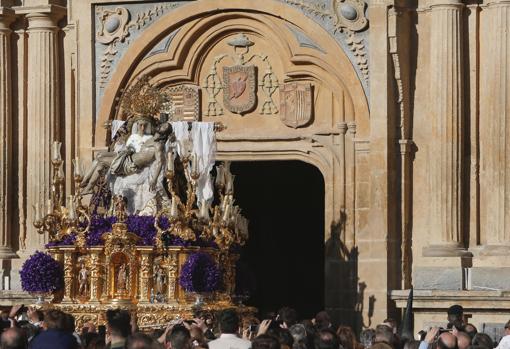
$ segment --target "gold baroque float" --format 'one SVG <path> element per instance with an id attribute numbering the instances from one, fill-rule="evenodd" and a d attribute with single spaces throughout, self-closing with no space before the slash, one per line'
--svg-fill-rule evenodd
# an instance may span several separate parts
<path id="1" fill-rule="evenodd" d="M 247 221 L 234 201 L 234 178 L 227 163 L 217 165 L 215 178 L 210 174 L 214 165 L 215 133 L 224 129 L 220 124 L 193 122 L 172 122 L 165 118 L 157 119 L 144 112 L 162 104 L 156 89 L 142 85 L 150 82 L 143 78 L 132 90 L 125 93 L 124 98 L 129 98 L 132 114 L 125 123 L 125 139 L 117 137 L 116 151 L 100 154 L 93 163 L 89 172 L 84 174 L 79 158 L 74 161 L 75 194 L 69 196 L 64 207 L 62 159 L 60 155 L 60 143 L 55 142 L 52 162 L 54 175 L 50 197 L 43 217 L 44 205 L 36 205 L 34 224 L 41 234 L 48 234 L 50 242 L 49 253 L 63 265 L 65 286 L 59 294 L 54 295 L 53 306 L 75 315 L 79 328 L 87 321 L 104 322 L 104 310 L 118 307 L 130 310 L 135 314 L 140 327 L 162 326 L 172 318 L 192 316 L 196 310 L 215 312 L 234 305 L 236 265 L 239 248 L 248 238 Z M 189 256 L 197 252 L 206 253 L 221 270 L 221 289 L 202 294 L 186 292 L 178 281 Z M 88 241 L 93 220 L 98 213 L 97 197 L 103 194 L 111 190 L 111 203 L 100 212 L 112 220 L 111 229 L 101 234 L 102 244 Z M 131 217 L 152 216 L 154 236 L 142 239 L 138 232 L 129 231 L 127 222 Z M 151 91 L 152 101 L 147 98 L 147 108 L 143 107 L 144 99 L 133 96 Z M 90 205 L 82 204 L 89 187 L 93 189 Z M 237 307 L 241 313 L 253 313 L 254 308 Z M 130 205 L 126 190 L 138 204 Z M 180 246 L 171 241 L 185 241 Z M 202 147 L 196 148 L 193 142 L 199 142 Z M 198 241 L 207 242 L 199 246 Z"/>

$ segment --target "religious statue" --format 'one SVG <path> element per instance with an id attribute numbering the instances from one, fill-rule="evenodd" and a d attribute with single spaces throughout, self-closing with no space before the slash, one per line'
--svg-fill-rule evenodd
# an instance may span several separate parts
<path id="1" fill-rule="evenodd" d="M 162 200 L 169 200 L 163 185 L 165 157 L 165 144 L 172 131 L 172 127 L 169 123 L 165 122 L 158 126 L 154 135 L 146 137 L 140 133 L 147 129 L 142 126 L 137 129 L 136 137 L 130 136 L 124 149 L 117 153 L 105 153 L 96 160 L 81 184 L 86 189 L 91 188 L 107 167 L 111 190 L 114 195 L 121 195 L 128 199 L 127 214 L 137 214 L 144 209 L 148 202 L 157 196 Z"/>
<path id="2" fill-rule="evenodd" d="M 166 276 L 164 272 L 164 270 L 159 264 L 155 264 L 154 267 L 154 273 L 153 273 L 155 289 L 157 293 L 163 293 L 163 290 L 165 282 Z"/>
<path id="3" fill-rule="evenodd" d="M 108 152 L 102 152 L 98 154 L 93 162 L 91 167 L 83 179 L 80 185 L 83 189 L 82 193 L 85 194 L 91 193 L 94 187 L 102 175 L 106 174 L 112 163 L 117 157 L 122 157 L 127 154 L 131 154 L 140 151 L 141 147 L 146 141 L 152 137 L 152 122 L 149 118 L 139 117 L 134 119 L 131 128 L 131 134 L 124 144 L 121 137 L 115 142 L 114 151 Z"/>
<path id="4" fill-rule="evenodd" d="M 79 279 L 79 288 L 78 293 L 81 295 L 86 295 L 87 290 L 88 286 L 88 280 L 89 272 L 85 266 L 86 265 L 82 262 L 81 268 L 78 275 Z"/>
<path id="5" fill-rule="evenodd" d="M 124 263 L 120 265 L 120 266 L 117 273 L 117 291 L 126 291 L 127 289 L 128 272 L 127 265 Z"/>

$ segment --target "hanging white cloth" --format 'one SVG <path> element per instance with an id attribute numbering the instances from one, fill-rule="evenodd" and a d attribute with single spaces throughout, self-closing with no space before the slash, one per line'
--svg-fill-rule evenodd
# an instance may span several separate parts
<path id="1" fill-rule="evenodd" d="M 197 195 L 197 202 L 200 203 L 203 201 L 210 203 L 213 199 L 214 193 L 214 189 L 210 173 L 215 163 L 216 149 L 216 139 L 214 129 L 214 123 L 210 122 L 193 122 L 191 132 L 193 143 L 193 153 L 197 162 L 196 169 L 200 176 L 197 182 L 197 187 L 196 191 Z"/>
<path id="2" fill-rule="evenodd" d="M 122 120 L 113 120 L 111 126 L 111 139 L 113 140 L 115 137 L 120 128 L 123 126 L 126 121 Z"/>
<path id="3" fill-rule="evenodd" d="M 176 144 L 177 152 L 181 158 L 185 157 L 187 155 L 183 145 L 184 145 L 184 143 L 189 141 L 189 137 L 188 122 L 180 121 L 176 122 L 172 122 L 171 124 L 175 135 L 175 140 Z M 169 147 L 167 144 L 167 151 Z"/>

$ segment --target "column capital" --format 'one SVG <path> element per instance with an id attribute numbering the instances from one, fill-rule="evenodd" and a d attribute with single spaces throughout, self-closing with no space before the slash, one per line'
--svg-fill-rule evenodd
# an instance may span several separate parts
<path id="1" fill-rule="evenodd" d="M 449 8 L 455 8 L 460 9 L 464 7 L 465 7 L 465 5 L 462 0 L 429 0 L 429 8 L 432 10 L 437 10 Z"/>
<path id="2" fill-rule="evenodd" d="M 16 19 L 15 13 L 12 9 L 0 6 L 0 31 L 11 30 L 10 26 Z"/>
<path id="3" fill-rule="evenodd" d="M 15 7 L 15 13 L 21 15 L 25 15 L 28 21 L 28 30 L 33 30 L 42 29 L 46 30 L 51 29 L 56 29 L 59 20 L 65 17 L 67 13 L 67 9 L 65 7 L 54 5 L 45 5 L 41 6 L 35 6 Z"/>

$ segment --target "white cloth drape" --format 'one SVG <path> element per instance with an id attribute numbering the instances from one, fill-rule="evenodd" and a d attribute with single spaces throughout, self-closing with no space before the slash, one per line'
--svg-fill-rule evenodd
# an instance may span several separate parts
<path id="1" fill-rule="evenodd" d="M 113 140 L 117 133 L 119 129 L 123 126 L 126 121 L 122 120 L 114 120 L 112 121 L 111 130 L 111 136 L 112 140 Z"/>
<path id="2" fill-rule="evenodd" d="M 211 203 L 214 195 L 214 189 L 210 173 L 215 163 L 216 147 L 216 141 L 214 129 L 214 123 L 210 122 L 194 122 L 192 126 L 191 134 L 193 142 L 193 152 L 196 156 L 197 164 L 197 169 L 200 176 L 197 182 L 197 202 L 200 203 L 204 201 Z"/>
<path id="3" fill-rule="evenodd" d="M 181 158 L 185 156 L 186 156 L 185 151 L 182 146 L 183 142 L 189 140 L 189 137 L 188 122 L 178 121 L 180 122 L 172 122 L 171 124 L 175 135 L 177 152 Z"/>

